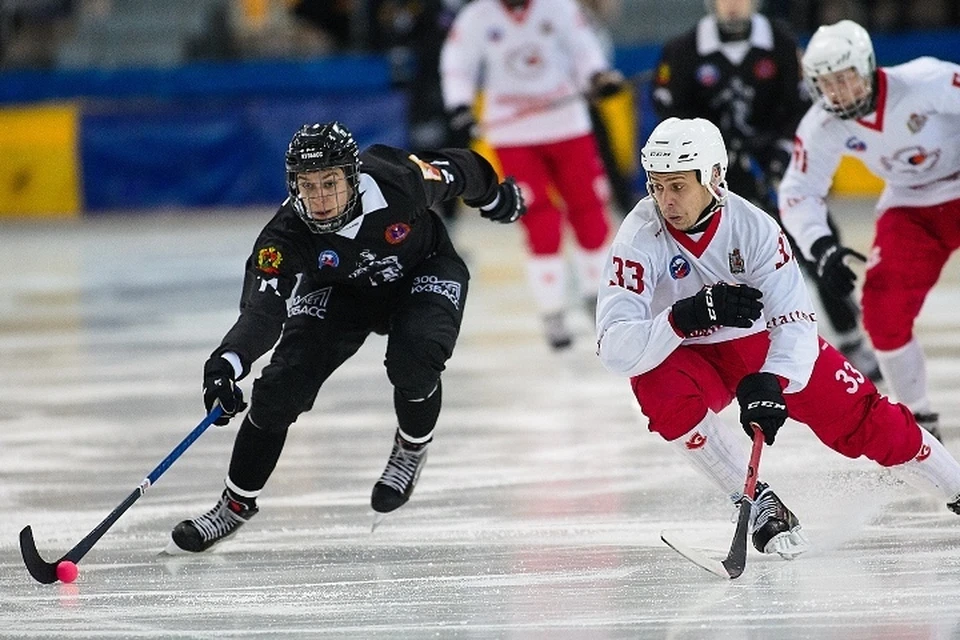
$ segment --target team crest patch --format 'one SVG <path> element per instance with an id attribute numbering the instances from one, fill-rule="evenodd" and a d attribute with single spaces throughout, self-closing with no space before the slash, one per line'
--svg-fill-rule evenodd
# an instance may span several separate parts
<path id="1" fill-rule="evenodd" d="M 740 274 L 745 272 L 745 264 L 741 254 L 738 248 L 736 248 L 728 254 L 729 267 L 731 274 Z"/>
<path id="2" fill-rule="evenodd" d="M 387 242 L 393 245 L 399 244 L 405 240 L 411 230 L 410 226 L 404 223 L 395 223 L 386 228 L 385 233 L 385 238 Z"/>
<path id="3" fill-rule="evenodd" d="M 908 129 L 914 134 L 918 132 L 923 128 L 927 121 L 927 115 L 912 113 L 909 118 L 907 124 Z"/>
<path id="4" fill-rule="evenodd" d="M 671 76 L 671 68 L 668 64 L 664 63 L 659 66 L 657 73 L 657 83 L 660 85 L 664 85 L 670 82 Z"/>
<path id="5" fill-rule="evenodd" d="M 856 137 L 851 137 L 846 140 L 845 146 L 849 149 L 854 151 L 861 152 L 865 151 L 867 147 L 866 143 Z"/>
<path id="6" fill-rule="evenodd" d="M 719 69 L 714 65 L 710 64 L 706 64 L 699 67 L 696 72 L 697 81 L 704 87 L 711 87 L 719 81 L 720 77 Z"/>
<path id="7" fill-rule="evenodd" d="M 754 63 L 753 72 L 756 78 L 760 80 L 769 80 L 775 77 L 777 72 L 777 67 L 775 62 L 770 58 L 763 58 Z"/>
<path id="8" fill-rule="evenodd" d="M 271 246 L 260 249 L 257 255 L 257 269 L 271 275 L 279 274 L 279 267 L 283 259 L 280 251 L 276 248 Z"/>
<path id="9" fill-rule="evenodd" d="M 410 154 L 408 157 L 411 161 L 418 165 L 425 180 L 440 181 L 444 180 L 441 170 L 431 164 L 420 159 L 414 154 Z"/>
<path id="10" fill-rule="evenodd" d="M 318 268 L 321 269 L 324 267 L 332 267 L 334 268 L 338 266 L 340 261 L 338 254 L 334 251 L 330 250 L 325 250 L 318 255 Z"/>
<path id="11" fill-rule="evenodd" d="M 672 278 L 676 280 L 681 279 L 687 276 L 691 273 L 691 267 L 688 261 L 681 255 L 676 255 L 671 260 L 669 266 L 669 271 Z"/>

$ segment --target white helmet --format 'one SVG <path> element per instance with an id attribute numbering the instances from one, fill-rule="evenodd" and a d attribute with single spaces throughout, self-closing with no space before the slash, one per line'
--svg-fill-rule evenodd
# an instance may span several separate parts
<path id="1" fill-rule="evenodd" d="M 803 77 L 811 96 L 818 97 L 825 108 L 843 118 L 861 117 L 870 113 L 874 108 L 873 85 L 876 66 L 874 51 L 869 34 L 862 26 L 850 20 L 843 20 L 834 24 L 819 27 L 811 39 L 802 58 Z M 819 84 L 819 78 L 824 75 L 836 73 L 851 68 L 855 70 L 864 84 L 859 91 L 851 86 L 850 95 L 839 105 L 825 96 Z"/>
<path id="2" fill-rule="evenodd" d="M 641 163 L 646 173 L 664 173 L 694 170 L 698 172 L 699 181 L 720 204 L 724 201 L 727 190 L 725 180 L 728 164 L 728 157 L 724 141 L 720 131 L 714 124 L 704 118 L 684 119 L 673 117 L 665 120 L 656 126 L 641 151 Z M 648 191 L 653 194 L 652 187 L 648 179 Z"/>

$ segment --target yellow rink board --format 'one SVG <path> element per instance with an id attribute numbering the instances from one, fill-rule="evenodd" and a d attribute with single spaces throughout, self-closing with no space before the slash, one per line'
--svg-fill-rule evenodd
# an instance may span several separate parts
<path id="1" fill-rule="evenodd" d="M 78 110 L 74 105 L 41 106 L 0 108 L 0 217 L 60 217 L 77 215 L 81 208 L 80 185 L 80 171 L 77 152 Z"/>

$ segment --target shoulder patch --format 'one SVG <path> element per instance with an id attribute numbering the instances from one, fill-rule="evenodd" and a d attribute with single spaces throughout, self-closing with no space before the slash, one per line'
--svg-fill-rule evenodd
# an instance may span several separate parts
<path id="1" fill-rule="evenodd" d="M 276 247 L 270 246 L 259 249 L 257 256 L 257 269 L 271 275 L 279 274 L 279 267 L 283 259 L 281 252 Z"/>
<path id="2" fill-rule="evenodd" d="M 420 159 L 414 154 L 409 154 L 408 159 L 415 163 L 420 169 L 425 180 L 442 181 L 443 177 L 441 170 L 431 164 Z"/>

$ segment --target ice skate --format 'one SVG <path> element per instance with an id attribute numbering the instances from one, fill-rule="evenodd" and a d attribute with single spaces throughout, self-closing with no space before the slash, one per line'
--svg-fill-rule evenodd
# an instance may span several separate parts
<path id="1" fill-rule="evenodd" d="M 168 555 L 179 555 L 204 551 L 233 534 L 259 511 L 254 499 L 245 499 L 235 495 L 229 489 L 225 489 L 219 501 L 211 510 L 196 518 L 182 521 L 173 528 L 170 541 L 165 551 Z"/>
<path id="2" fill-rule="evenodd" d="M 760 552 L 769 554 L 776 553 L 788 560 L 792 559 L 810 549 L 810 543 L 802 531 L 799 521 L 772 490 L 764 483 L 758 482 L 751 517 L 749 529 L 752 533 L 753 544 Z"/>
<path id="3" fill-rule="evenodd" d="M 855 368 L 872 381 L 876 383 L 882 381 L 882 376 L 877 359 L 873 351 L 865 341 L 861 337 L 852 341 L 844 343 L 839 346 L 839 350 Z"/>
<path id="4" fill-rule="evenodd" d="M 430 441 L 420 444 L 416 444 L 405 441 L 397 431 L 393 448 L 382 475 L 373 488 L 371 499 L 371 506 L 376 513 L 373 524 L 374 530 L 386 515 L 407 503 L 412 494 L 427 459 L 427 448 Z"/>
<path id="5" fill-rule="evenodd" d="M 926 430 L 938 440 L 942 443 L 943 441 L 939 425 L 939 413 L 915 413 L 914 417 L 920 427 Z"/>
<path id="6" fill-rule="evenodd" d="M 570 347 L 572 343 L 572 336 L 565 322 L 565 315 L 563 310 L 543 315 L 543 325 L 546 337 L 550 346 L 554 351 L 558 351 L 566 349 Z"/>

